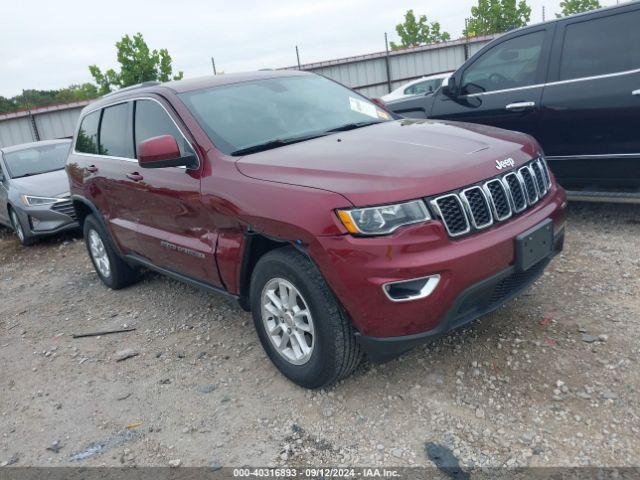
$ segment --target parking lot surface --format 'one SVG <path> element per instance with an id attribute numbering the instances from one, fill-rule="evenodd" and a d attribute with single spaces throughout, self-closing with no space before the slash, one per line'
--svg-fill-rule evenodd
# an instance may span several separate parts
<path id="1" fill-rule="evenodd" d="M 222 298 L 149 272 L 140 283 L 121 291 L 109 291 L 98 281 L 81 239 L 68 237 L 46 240 L 31 248 L 21 248 L 8 230 L 0 232 L 0 463 L 19 466 L 78 465 L 236 466 L 247 465 L 431 465 L 424 452 L 427 441 L 449 447 L 465 466 L 573 466 L 577 465 L 638 466 L 640 449 L 640 206 L 571 204 L 564 253 L 554 259 L 545 275 L 518 299 L 471 325 L 382 366 L 363 363 L 354 374 L 329 390 L 308 391 L 293 385 L 277 372 L 260 347 L 250 315 Z M 82 338 L 72 338 L 74 334 L 134 327 L 130 332 Z"/>

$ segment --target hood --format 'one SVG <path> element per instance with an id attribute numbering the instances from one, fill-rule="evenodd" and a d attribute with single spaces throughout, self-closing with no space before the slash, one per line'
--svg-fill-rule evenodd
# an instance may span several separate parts
<path id="1" fill-rule="evenodd" d="M 10 179 L 13 187 L 22 194 L 26 194 L 35 196 L 50 197 L 55 197 L 68 195 L 70 190 L 69 181 L 65 170 L 64 169 L 32 176 Z"/>
<path id="2" fill-rule="evenodd" d="M 403 119 L 339 133 L 242 157 L 235 163 L 240 172 L 253 178 L 326 190 L 341 194 L 356 206 L 374 205 L 412 199 L 442 193 L 492 177 L 506 171 L 496 169 L 496 161 L 512 158 L 518 167 L 538 154 L 539 148 L 536 142 L 528 135 L 475 124 L 429 120 L 417 120 Z"/>

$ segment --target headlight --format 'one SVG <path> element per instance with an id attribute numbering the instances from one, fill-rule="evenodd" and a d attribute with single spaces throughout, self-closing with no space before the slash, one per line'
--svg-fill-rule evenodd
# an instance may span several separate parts
<path id="1" fill-rule="evenodd" d="M 338 210 L 337 212 L 340 219 L 349 232 L 353 234 L 372 235 L 381 235 L 391 233 L 402 226 L 422 222 L 431 218 L 425 205 L 422 201 L 418 200 L 399 204 L 344 210 Z"/>
<path id="2" fill-rule="evenodd" d="M 41 197 L 25 195 L 21 195 L 20 197 L 23 203 L 27 206 L 40 206 L 52 204 L 56 203 L 64 199 L 57 198 Z"/>

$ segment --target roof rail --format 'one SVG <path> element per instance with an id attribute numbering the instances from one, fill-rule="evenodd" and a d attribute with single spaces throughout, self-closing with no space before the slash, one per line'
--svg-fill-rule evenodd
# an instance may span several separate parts
<path id="1" fill-rule="evenodd" d="M 148 81 L 133 85 L 122 88 L 112 92 L 110 92 L 102 96 L 101 98 L 109 97 L 118 93 L 125 92 L 131 90 L 158 85 L 159 85 L 163 82 L 152 80 L 154 81 Z"/>

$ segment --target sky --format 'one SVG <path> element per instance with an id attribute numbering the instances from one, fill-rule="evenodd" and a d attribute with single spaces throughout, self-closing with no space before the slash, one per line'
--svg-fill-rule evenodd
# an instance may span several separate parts
<path id="1" fill-rule="evenodd" d="M 182 70 L 187 78 L 212 74 L 211 57 L 215 58 L 216 68 L 226 73 L 296 65 L 295 45 L 299 48 L 302 64 L 375 52 L 384 50 L 384 33 L 388 32 L 390 41 L 397 40 L 395 25 L 401 22 L 407 9 L 413 9 L 416 14 L 426 14 L 429 20 L 440 22 L 442 30 L 449 32 L 453 38 L 459 37 L 464 27 L 464 20 L 477 0 L 245 0 L 230 1 L 210 0 L 112 0 L 98 3 L 85 0 L 2 0 L 0 23 L 0 95 L 7 97 L 21 93 L 23 88 L 54 89 L 92 80 L 87 67 L 95 63 L 102 69 L 117 68 L 115 43 L 125 34 L 141 32 L 151 48 L 167 48 L 173 60 L 174 71 Z M 558 0 L 526 0 L 532 9 L 531 23 L 540 22 L 544 5 L 547 19 L 553 18 L 560 9 Z M 614 5 L 617 0 L 600 0 L 603 5 Z"/>

